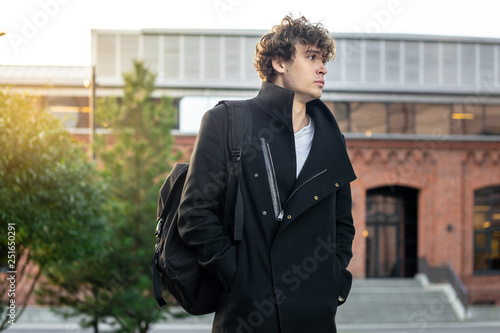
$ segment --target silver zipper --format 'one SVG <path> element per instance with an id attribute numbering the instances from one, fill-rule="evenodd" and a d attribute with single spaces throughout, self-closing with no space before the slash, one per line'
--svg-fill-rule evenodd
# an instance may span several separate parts
<path id="1" fill-rule="evenodd" d="M 265 142 L 265 138 L 260 138 L 267 173 L 271 195 L 273 203 L 274 212 L 275 214 L 275 218 L 279 220 L 280 215 L 282 219 L 283 211 L 281 206 L 281 202 L 279 194 L 275 172 L 274 166 L 270 149 L 269 144 Z"/>
<path id="2" fill-rule="evenodd" d="M 284 210 L 281 205 L 281 199 L 280 201 L 279 191 L 276 178 L 275 170 L 271 153 L 269 144 L 265 142 L 265 138 L 260 138 L 267 173 L 268 177 L 270 190 L 272 199 L 275 216 L 277 221 L 282 222 L 284 215 Z M 288 198 L 284 205 L 286 207 L 287 204 L 296 192 L 302 187 L 317 177 L 325 173 L 328 169 L 324 169 L 324 170 L 315 175 L 304 182 L 294 190 Z"/>

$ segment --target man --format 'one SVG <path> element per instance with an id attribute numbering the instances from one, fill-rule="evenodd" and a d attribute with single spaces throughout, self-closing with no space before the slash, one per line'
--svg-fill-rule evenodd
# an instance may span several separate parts
<path id="1" fill-rule="evenodd" d="M 219 299 L 212 332 L 223 333 L 251 332 L 314 333 L 335 332 L 335 317 L 337 306 L 345 301 L 351 287 L 352 275 L 347 271 L 354 234 L 351 206 L 350 182 L 356 178 L 346 151 L 344 139 L 332 114 L 320 99 L 327 72 L 325 63 L 334 57 L 334 41 L 320 24 L 311 24 L 303 17 L 296 19 L 286 16 L 281 23 L 263 36 L 256 47 L 255 66 L 263 81 L 261 90 L 256 97 L 248 101 L 252 120 L 251 143 L 243 158 L 240 185 L 244 210 L 242 241 L 234 242 L 223 229 L 221 218 L 225 202 L 225 189 L 215 186 L 217 175 L 227 175 L 226 164 L 229 152 L 225 130 L 228 126 L 227 111 L 224 106 L 218 106 L 206 113 L 199 132 L 179 209 L 179 230 L 184 241 L 195 250 L 201 265 L 216 276 L 223 286 Z"/>

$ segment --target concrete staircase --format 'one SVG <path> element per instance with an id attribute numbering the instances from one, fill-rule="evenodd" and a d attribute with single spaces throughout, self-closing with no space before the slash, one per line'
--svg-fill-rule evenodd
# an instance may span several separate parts
<path id="1" fill-rule="evenodd" d="M 337 324 L 375 324 L 396 323 L 418 326 L 425 324 L 459 322 L 465 318 L 465 312 L 460 302 L 457 301 L 454 291 L 448 284 L 429 284 L 425 276 L 405 279 L 377 279 L 373 278 L 354 280 L 351 292 L 346 303 L 339 307 L 336 318 Z"/>

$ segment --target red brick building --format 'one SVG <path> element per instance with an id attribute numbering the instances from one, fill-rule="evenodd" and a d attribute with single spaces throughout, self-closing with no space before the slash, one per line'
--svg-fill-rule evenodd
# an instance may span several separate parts
<path id="1" fill-rule="evenodd" d="M 459 277 L 468 291 L 467 298 L 468 303 L 500 303 L 500 40 L 471 38 L 401 35 L 369 35 L 339 34 L 334 36 L 337 43 L 337 58 L 327 66 L 327 81 L 322 99 L 329 105 L 346 136 L 348 148 L 358 178 L 352 185 L 354 218 L 357 231 L 354 243 L 354 256 L 350 268 L 356 278 L 381 277 L 385 278 L 412 277 L 419 272 L 429 273 L 429 268 L 446 267 L 451 274 Z M 179 107 L 179 127 L 175 132 L 177 147 L 189 156 L 201 115 L 221 98 L 253 98 L 261 85 L 252 65 L 254 47 L 262 31 L 179 31 L 175 30 L 111 31 L 95 30 L 92 35 L 92 61 L 96 69 L 96 97 L 121 94 L 121 73 L 131 70 L 132 59 L 142 59 L 157 75 L 157 96 L 167 95 L 175 97 Z M 85 140 L 89 133 L 88 111 L 89 90 L 83 87 L 83 80 L 90 78 L 90 68 L 36 68 L 0 66 L 0 83 L 12 83 L 15 89 L 26 90 L 46 96 L 49 109 L 66 118 L 68 129 Z"/>
<path id="2" fill-rule="evenodd" d="M 500 142 L 443 141 L 385 140 L 353 140 L 349 141 L 349 151 L 359 178 L 353 185 L 354 213 L 358 234 L 355 240 L 355 255 L 351 267 L 356 277 L 385 276 L 411 276 L 418 271 L 418 258 L 426 258 L 430 266 L 450 265 L 461 278 L 469 291 L 469 302 L 500 302 L 498 267 L 498 242 L 498 231 L 489 232 L 491 218 L 498 213 L 498 203 L 489 205 L 490 201 L 499 200 L 498 183 L 500 179 Z M 481 239 L 485 235 L 491 243 Z"/>

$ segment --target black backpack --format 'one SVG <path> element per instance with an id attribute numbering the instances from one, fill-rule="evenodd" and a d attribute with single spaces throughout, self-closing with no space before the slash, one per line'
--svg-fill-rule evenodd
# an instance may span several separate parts
<path id="1" fill-rule="evenodd" d="M 189 164 L 183 163 L 176 164 L 160 189 L 157 211 L 157 225 L 155 233 L 157 240 L 151 266 L 154 296 L 159 305 L 163 307 L 166 303 L 162 296 L 161 283 L 187 312 L 194 315 L 208 314 L 215 311 L 219 292 L 222 287 L 218 279 L 200 266 L 194 253 L 182 240 L 179 234 L 177 222 L 178 218 L 178 208 Z M 222 103 L 226 105 L 228 110 L 229 127 L 227 133 L 229 147 L 231 148 L 231 158 L 229 175 L 226 190 L 226 208 L 223 221 L 224 227 L 228 235 L 232 230 L 232 238 L 236 241 L 242 240 L 243 212 L 239 187 L 239 179 L 241 168 L 241 159 L 244 152 L 249 143 L 251 124 L 249 109 L 246 101 L 221 101 L 218 105 Z"/>

